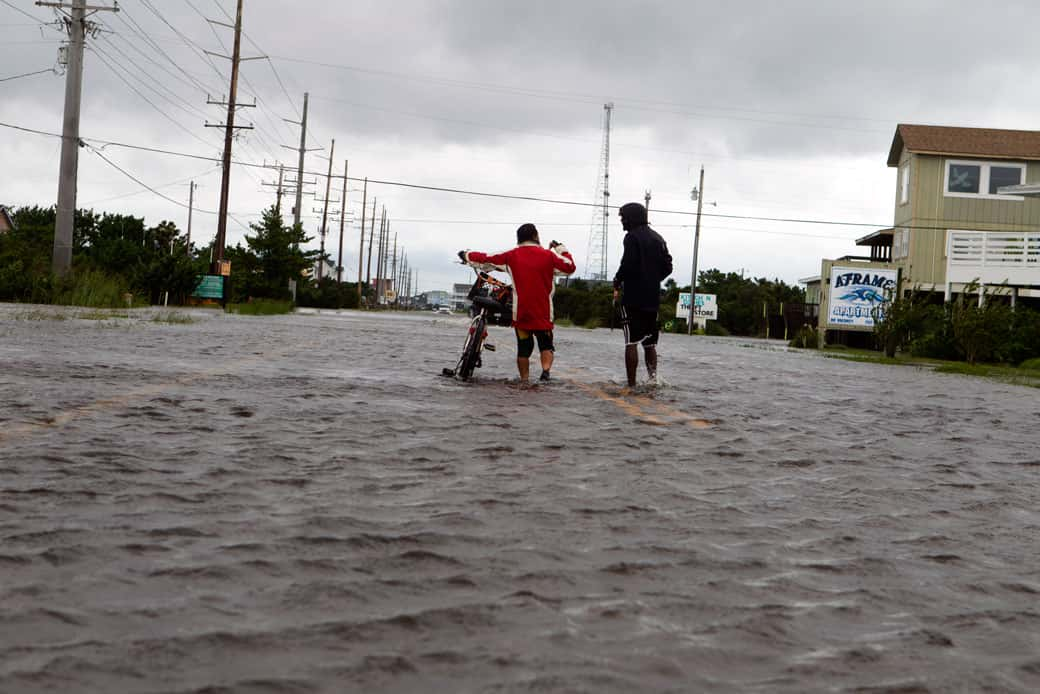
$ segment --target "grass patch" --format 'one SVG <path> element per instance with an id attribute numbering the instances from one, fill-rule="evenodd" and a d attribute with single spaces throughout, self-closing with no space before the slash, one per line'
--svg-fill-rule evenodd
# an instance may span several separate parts
<path id="1" fill-rule="evenodd" d="M 565 318 L 558 318 L 554 320 L 555 325 L 559 327 L 573 327 L 573 321 L 569 319 Z"/>
<path id="2" fill-rule="evenodd" d="M 99 310 L 83 311 L 77 312 L 73 317 L 84 320 L 104 321 L 112 319 L 130 319 L 129 313 L 110 310 L 106 310 L 98 309 Z"/>
<path id="3" fill-rule="evenodd" d="M 267 315 L 279 315 L 292 313 L 294 309 L 292 302 L 288 301 L 282 301 L 262 299 L 242 304 L 229 304 L 227 310 L 229 313 L 254 316 Z"/>
<path id="4" fill-rule="evenodd" d="M 16 313 L 12 316 L 14 320 L 29 321 L 65 321 L 68 317 L 63 312 L 57 311 L 52 311 L 41 309 L 33 309 Z"/>
<path id="5" fill-rule="evenodd" d="M 165 313 L 157 313 L 150 321 L 154 323 L 175 324 L 181 325 L 186 324 L 191 324 L 196 322 L 194 318 L 185 314 L 174 312 L 169 312 Z"/>
<path id="6" fill-rule="evenodd" d="M 1023 362 L 1019 367 L 1021 369 L 1040 372 L 1040 357 L 1035 359 L 1030 359 Z"/>
<path id="7" fill-rule="evenodd" d="M 88 307 L 93 308 L 122 308 L 128 306 L 129 289 L 123 278 L 106 275 L 100 272 L 91 270 L 83 272 L 72 273 L 68 277 L 57 280 L 52 303 L 59 305 Z"/>
<path id="8" fill-rule="evenodd" d="M 824 351 L 825 357 L 860 363 L 868 363 L 897 366 L 915 366 L 933 369 L 937 373 L 953 374 L 990 379 L 1010 384 L 1040 388 L 1040 370 L 1034 371 L 1029 368 L 1001 365 L 981 364 L 971 365 L 966 362 L 946 361 L 918 358 L 906 355 L 900 355 L 894 358 L 889 358 L 878 352 L 841 346 L 827 346 Z"/>

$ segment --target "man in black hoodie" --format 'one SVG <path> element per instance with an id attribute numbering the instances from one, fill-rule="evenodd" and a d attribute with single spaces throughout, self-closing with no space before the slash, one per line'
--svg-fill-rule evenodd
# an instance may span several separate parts
<path id="1" fill-rule="evenodd" d="M 625 358 L 628 386 L 635 387 L 638 362 L 638 345 L 643 344 L 646 367 L 651 381 L 656 380 L 657 366 L 656 346 L 659 336 L 658 313 L 660 302 L 660 283 L 672 273 L 672 261 L 665 240 L 648 225 L 647 209 L 642 205 L 634 202 L 622 206 L 618 212 L 625 232 L 623 257 L 614 279 L 614 300 L 621 303 L 621 315 L 626 341 Z"/>

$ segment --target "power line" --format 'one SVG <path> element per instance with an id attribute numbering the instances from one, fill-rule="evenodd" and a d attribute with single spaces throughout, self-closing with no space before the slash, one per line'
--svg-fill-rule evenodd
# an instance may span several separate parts
<path id="1" fill-rule="evenodd" d="M 54 68 L 48 68 L 46 69 L 37 71 L 9 77 L 4 78 L 0 78 L 0 82 L 12 81 L 18 79 L 34 76 L 50 72 L 51 74 L 56 74 Z"/>
<path id="2" fill-rule="evenodd" d="M 145 183 L 140 179 L 105 156 L 100 149 L 86 143 L 84 145 L 110 166 L 151 193 L 179 207 L 189 209 L 189 205 L 168 196 L 160 192 L 155 188 Z M 196 213 L 212 215 L 218 215 L 217 211 L 202 210 L 198 208 L 193 208 Z M 249 232 L 249 227 L 239 220 L 233 215 L 227 215 Z"/>
<path id="3" fill-rule="evenodd" d="M 456 194 L 495 199 L 502 199 L 589 208 L 603 206 L 595 203 L 526 195 L 507 194 L 379 179 L 367 178 L 369 184 Z M 735 220 L 866 228 L 891 228 L 890 224 L 799 218 L 770 217 L 747 215 L 731 215 L 716 213 L 702 213 L 703 217 Z M 199 160 L 218 162 L 217 158 L 94 138 L 83 138 L 103 145 Z M 53 137 L 61 137 L 56 134 L 0 122 L 0 126 L 35 134 Z M 948 231 L 948 226 L 898 225 L 898 229 Z M 666 214 L 681 216 L 695 216 L 695 212 L 682 210 L 654 209 L 656 215 Z M 234 161 L 235 165 L 253 168 L 268 168 L 263 164 L 250 162 Z M 346 180 L 360 183 L 367 179 L 350 176 Z M 325 176 L 324 172 L 306 171 L 305 174 Z M 342 180 L 343 176 L 334 173 L 330 178 Z M 609 209 L 619 209 L 616 205 Z M 957 220 L 962 224 L 967 220 Z"/>
<path id="4" fill-rule="evenodd" d="M 425 75 L 418 75 L 283 56 L 271 56 L 273 59 L 334 69 L 456 87 L 509 95 L 571 102 L 589 105 L 611 100 L 627 109 L 665 112 L 697 118 L 712 118 L 764 123 L 791 127 L 818 128 L 862 132 L 889 132 L 873 129 L 845 127 L 825 124 L 761 119 L 745 117 L 696 113 L 678 109 L 703 108 L 714 110 L 839 120 L 852 120 L 886 122 L 890 120 L 860 118 L 856 117 L 804 114 L 738 108 L 688 105 L 670 102 L 616 97 L 606 94 L 598 95 L 476 82 Z M 672 107 L 671 112 L 659 107 L 663 105 Z M 657 108 L 638 104 L 654 104 Z"/>
<path id="5" fill-rule="evenodd" d="M 47 25 L 48 23 L 43 21 L 18 7 L 12 3 L 8 0 L 0 0 L 0 3 L 4 4 L 10 8 L 36 22 L 41 25 Z"/>
<path id="6" fill-rule="evenodd" d="M 198 87 L 202 92 L 211 92 L 213 91 L 193 75 L 185 70 L 179 61 L 174 60 L 143 28 L 134 18 L 127 13 L 124 9 L 118 16 L 121 21 L 135 34 L 153 48 L 156 52 L 164 57 L 180 72 Z"/>

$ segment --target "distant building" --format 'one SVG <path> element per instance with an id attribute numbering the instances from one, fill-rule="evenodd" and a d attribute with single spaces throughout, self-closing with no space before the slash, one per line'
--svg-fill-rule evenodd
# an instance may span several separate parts
<path id="1" fill-rule="evenodd" d="M 468 311 L 472 302 L 468 299 L 468 295 L 473 285 L 469 283 L 464 284 L 456 283 L 453 287 L 451 299 L 451 307 L 453 311 L 462 312 Z"/>
<path id="2" fill-rule="evenodd" d="M 0 206 L 0 233 L 8 232 L 15 228 L 13 218 L 9 210 L 6 206 Z"/>
<path id="3" fill-rule="evenodd" d="M 452 307 L 452 295 L 448 291 L 438 290 L 426 292 L 420 296 L 420 303 L 431 308 L 436 308 L 441 306 Z"/>

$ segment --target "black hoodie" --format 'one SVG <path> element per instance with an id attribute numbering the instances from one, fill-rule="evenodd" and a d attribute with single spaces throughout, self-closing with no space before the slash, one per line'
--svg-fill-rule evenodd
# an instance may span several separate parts
<path id="1" fill-rule="evenodd" d="M 659 234 L 649 227 L 646 208 L 638 203 L 628 203 L 619 208 L 623 227 L 627 232 L 624 238 L 624 254 L 614 280 L 614 287 L 622 291 L 621 305 L 656 312 L 660 303 L 660 283 L 672 273 L 672 260 L 665 241 Z"/>

